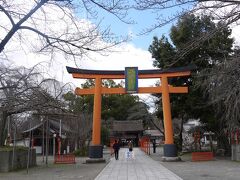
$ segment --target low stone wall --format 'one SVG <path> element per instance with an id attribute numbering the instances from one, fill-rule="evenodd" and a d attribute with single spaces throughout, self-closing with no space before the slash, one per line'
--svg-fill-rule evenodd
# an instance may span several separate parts
<path id="1" fill-rule="evenodd" d="M 232 158 L 230 158 L 234 161 L 240 161 L 240 144 L 232 144 Z"/>
<path id="2" fill-rule="evenodd" d="M 27 168 L 28 158 L 28 150 L 22 149 L 17 149 L 15 150 L 15 154 L 13 157 L 13 150 L 0 151 L 0 172 L 7 172 L 19 169 Z M 35 149 L 32 149 L 30 152 L 29 167 L 35 166 L 36 164 L 36 153 Z"/>

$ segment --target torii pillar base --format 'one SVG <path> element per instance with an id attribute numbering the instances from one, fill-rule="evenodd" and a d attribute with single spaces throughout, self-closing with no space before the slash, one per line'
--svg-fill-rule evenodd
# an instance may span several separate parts
<path id="1" fill-rule="evenodd" d="M 106 161 L 103 157 L 103 146 L 101 145 L 90 145 L 89 148 L 89 157 L 90 158 L 86 159 L 86 163 L 105 163 Z"/>
<path id="2" fill-rule="evenodd" d="M 107 161 L 103 158 L 90 158 L 86 159 L 86 161 L 87 164 L 100 163 L 104 163 Z"/>
<path id="3" fill-rule="evenodd" d="M 167 157 L 163 156 L 162 159 L 163 162 L 176 162 L 181 161 L 181 158 L 179 157 Z"/>
<path id="4" fill-rule="evenodd" d="M 162 158 L 163 161 L 171 162 L 176 161 L 180 161 L 181 159 L 181 158 L 177 156 L 177 148 L 175 144 L 165 144 L 163 148 L 164 156 Z"/>
<path id="5" fill-rule="evenodd" d="M 89 158 L 94 158 L 92 159 L 97 158 L 95 159 L 99 158 L 103 158 L 103 146 L 101 145 L 90 145 L 89 148 Z"/>

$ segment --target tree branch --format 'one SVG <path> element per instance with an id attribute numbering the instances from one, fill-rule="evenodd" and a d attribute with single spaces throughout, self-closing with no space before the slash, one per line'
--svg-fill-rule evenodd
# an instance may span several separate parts
<path id="1" fill-rule="evenodd" d="M 13 27 L 15 25 L 14 21 L 10 14 L 9 14 L 7 10 L 6 11 L 4 7 L 0 5 L 0 11 L 1 9 L 6 16 L 7 16 L 10 21 Z"/>
<path id="2" fill-rule="evenodd" d="M 3 51 L 5 46 L 16 32 L 17 31 L 18 31 L 20 26 L 29 18 L 40 8 L 49 0 L 41 0 L 33 9 L 29 11 L 29 13 L 24 16 L 18 23 L 14 24 L 10 31 L 8 33 L 1 42 L 0 45 L 0 54 Z"/>

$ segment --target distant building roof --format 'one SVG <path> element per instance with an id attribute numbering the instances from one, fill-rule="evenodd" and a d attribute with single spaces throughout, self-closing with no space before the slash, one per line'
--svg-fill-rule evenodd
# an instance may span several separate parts
<path id="1" fill-rule="evenodd" d="M 43 124 L 43 122 L 39 119 L 41 118 L 32 117 L 31 118 L 27 118 L 29 119 L 23 123 L 21 127 L 21 131 L 22 133 L 26 133 L 33 130 L 40 128 Z M 53 120 L 49 120 L 50 129 L 54 131 L 52 132 L 58 132 L 60 128 L 60 122 L 58 121 Z M 72 131 L 69 126 L 68 126 L 62 122 L 61 125 L 62 132 L 68 132 Z"/>
<path id="2" fill-rule="evenodd" d="M 124 120 L 126 121 L 113 121 L 113 131 L 118 132 L 125 132 L 142 131 L 144 130 L 143 125 L 143 124 L 142 120 L 134 120 L 128 121 Z"/>
<path id="3" fill-rule="evenodd" d="M 144 133 L 145 135 L 149 135 L 155 137 L 161 137 L 164 135 L 158 130 L 152 130 L 148 129 L 150 130 L 145 130 Z"/>
<path id="4" fill-rule="evenodd" d="M 191 130 L 191 129 L 201 125 L 200 121 L 198 120 L 200 119 L 190 119 L 185 123 L 184 123 L 183 127 L 184 131 L 188 131 Z"/>

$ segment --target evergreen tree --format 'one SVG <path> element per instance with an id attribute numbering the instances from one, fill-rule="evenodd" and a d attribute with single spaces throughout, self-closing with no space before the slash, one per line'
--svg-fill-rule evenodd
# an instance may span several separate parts
<path id="1" fill-rule="evenodd" d="M 171 28 L 170 36 L 171 40 L 171 44 L 165 36 L 160 39 L 154 36 L 152 45 L 150 45 L 149 50 L 152 54 L 152 57 L 155 58 L 153 65 L 161 69 L 172 67 L 176 67 L 185 66 L 193 63 L 198 67 L 195 73 L 190 77 L 182 77 L 173 79 L 169 79 L 169 83 L 175 86 L 182 86 L 187 85 L 189 88 L 189 94 L 171 94 L 171 99 L 172 117 L 181 120 L 180 124 L 181 128 L 179 135 L 180 145 L 183 139 L 181 138 L 183 123 L 190 118 L 200 119 L 204 123 L 208 123 L 209 130 L 216 131 L 218 126 L 216 126 L 217 120 L 215 114 L 214 108 L 210 102 L 208 94 L 201 87 L 201 83 L 208 77 L 202 75 L 202 74 L 223 61 L 232 53 L 233 38 L 230 38 L 231 30 L 223 24 L 219 23 L 217 24 L 212 21 L 211 17 L 206 16 L 200 17 L 191 14 L 187 14 L 178 20 L 177 24 Z M 157 109 L 162 111 L 162 107 Z M 161 114 L 158 111 L 157 114 Z M 181 150 L 181 144 L 179 149 Z"/>
<path id="2" fill-rule="evenodd" d="M 107 94 L 102 96 L 102 116 L 101 114 L 102 119 L 106 120 L 110 119 L 121 120 L 127 120 L 129 115 L 130 115 L 129 110 L 132 107 L 136 105 L 139 101 L 139 97 L 128 94 L 120 95 L 122 94 L 117 94 L 109 95 Z M 86 113 L 93 113 L 93 95 L 89 95 L 79 96 L 76 95 L 71 92 L 68 93 L 64 95 L 64 99 L 68 102 L 68 106 L 70 111 L 77 113 L 85 112 Z M 121 83 L 116 83 L 112 80 L 104 80 L 102 84 L 102 86 L 110 88 L 113 88 L 122 87 Z M 92 80 L 88 80 L 83 84 L 80 86 L 83 88 L 89 88 L 94 87 L 94 81 Z"/>

